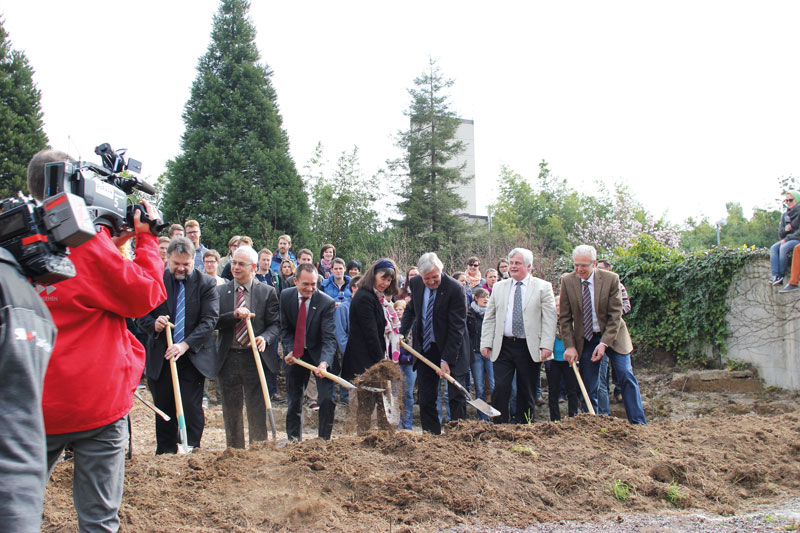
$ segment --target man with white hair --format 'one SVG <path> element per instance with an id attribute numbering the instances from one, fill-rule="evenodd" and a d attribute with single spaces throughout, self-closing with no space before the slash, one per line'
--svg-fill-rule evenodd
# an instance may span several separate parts
<path id="1" fill-rule="evenodd" d="M 632 371 L 630 355 L 633 348 L 626 324 L 622 318 L 623 306 L 619 285 L 619 276 L 615 273 L 596 268 L 596 249 L 588 245 L 580 245 L 573 250 L 574 272 L 563 276 L 561 280 L 559 323 L 565 348 L 564 359 L 570 363 L 580 362 L 580 374 L 596 412 L 598 408 L 598 395 L 600 362 L 607 354 L 621 385 L 623 402 L 629 423 L 646 424 L 638 382 Z"/>
<path id="2" fill-rule="evenodd" d="M 405 336 L 413 326 L 413 348 L 442 368 L 442 374 L 435 373 L 427 365 L 416 362 L 421 424 L 423 430 L 435 434 L 441 434 L 441 425 L 437 408 L 438 386 L 443 374 L 451 374 L 455 379 L 463 384 L 469 371 L 469 355 L 465 356 L 462 344 L 468 338 L 466 324 L 466 297 L 463 287 L 456 280 L 442 272 L 443 265 L 435 253 L 429 252 L 421 256 L 417 265 L 419 275 L 411 279 L 409 283 L 411 298 L 402 319 L 400 334 Z M 464 419 L 466 415 L 466 400 L 463 393 L 448 383 L 448 394 L 451 410 L 451 419 Z"/>
<path id="3" fill-rule="evenodd" d="M 534 379 L 539 379 L 541 363 L 551 357 L 555 340 L 557 318 L 552 284 L 531 275 L 533 256 L 530 250 L 516 247 L 508 255 L 510 277 L 495 284 L 485 313 L 481 337 L 481 355 L 493 362 L 495 388 L 492 394 L 492 405 L 502 413 L 494 420 L 499 423 L 507 423 L 510 419 L 509 401 L 511 396 L 512 382 L 515 372 L 517 377 L 517 409 L 515 423 L 533 421 L 535 408 Z"/>
<path id="4" fill-rule="evenodd" d="M 217 287 L 219 298 L 219 311 L 217 351 L 218 382 L 222 393 L 222 404 L 227 447 L 244 448 L 243 400 L 246 404 L 250 443 L 266 440 L 267 436 L 265 403 L 246 325 L 246 319 L 251 312 L 256 314 L 252 321 L 256 345 L 264 367 L 275 373 L 280 369 L 280 361 L 275 350 L 267 350 L 276 340 L 280 330 L 279 305 L 275 289 L 254 279 L 259 255 L 251 246 L 243 245 L 235 251 L 229 264 L 234 279 Z"/>

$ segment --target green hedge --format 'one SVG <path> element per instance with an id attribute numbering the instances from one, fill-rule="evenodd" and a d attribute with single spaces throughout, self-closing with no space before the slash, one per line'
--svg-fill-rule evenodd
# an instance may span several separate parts
<path id="1" fill-rule="evenodd" d="M 635 345 L 641 348 L 661 348 L 677 354 L 679 362 L 684 365 L 702 363 L 701 347 L 711 345 L 715 353 L 722 354 L 726 353 L 726 341 L 729 333 L 725 318 L 730 309 L 726 300 L 728 289 L 736 272 L 752 259 L 769 257 L 766 249 L 720 247 L 701 252 L 687 253 L 664 246 L 647 235 L 641 235 L 628 250 L 616 250 L 614 267 L 626 288 L 632 301 L 632 311 L 625 318 Z"/>

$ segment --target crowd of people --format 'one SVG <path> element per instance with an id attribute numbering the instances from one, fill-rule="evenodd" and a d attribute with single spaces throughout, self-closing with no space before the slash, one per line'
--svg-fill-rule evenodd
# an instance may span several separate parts
<path id="1" fill-rule="evenodd" d="M 181 442 L 173 390 L 172 362 L 177 370 L 188 447 L 201 447 L 209 379 L 215 379 L 222 406 L 227 447 L 245 448 L 244 411 L 250 442 L 267 440 L 267 404 L 286 400 L 286 435 L 289 442 L 303 439 L 304 404 L 319 413 L 318 437 L 331 439 L 336 401 L 348 402 L 347 390 L 335 387 L 328 372 L 353 380 L 384 360 L 396 364 L 403 379 L 390 387 L 404 406 L 397 428 L 410 431 L 415 403 L 423 432 L 441 434 L 443 421 L 467 418 L 467 396 L 445 376 L 475 390 L 475 397 L 489 401 L 499 414 L 494 423 L 530 423 L 542 400 L 541 367 L 547 369 L 550 419 L 560 419 L 559 397 L 566 396 L 569 416 L 589 407 L 578 396 L 573 365 L 577 364 L 593 410 L 608 413 L 610 375 L 631 423 L 646 424 L 638 384 L 630 364 L 631 342 L 622 315 L 631 308 L 624 289 L 608 264 L 598 263 L 594 247 L 581 245 L 573 251 L 574 272 L 562 276 L 557 294 L 550 283 L 533 276 L 533 253 L 518 247 L 483 274 L 479 257 L 469 257 L 464 271 L 448 274 L 434 251 L 424 254 L 403 272 L 391 258 L 382 258 L 367 266 L 338 257 L 332 244 L 323 245 L 316 263 L 311 249 L 293 250 L 290 235 L 279 236 L 276 250 L 257 248 L 248 236 L 232 236 L 224 255 L 201 244 L 201 226 L 195 219 L 170 226 L 167 236 L 158 236 L 136 210 L 133 227 L 117 236 L 104 227 L 89 241 L 71 251 L 76 277 L 37 289 L 45 308 L 33 309 L 38 325 L 54 324 L 58 332 L 52 344 L 53 328 L 34 329 L 16 340 L 36 340 L 38 365 L 19 367 L 13 389 L 25 389 L 3 420 L 15 422 L 20 434 L 0 433 L 0 471 L 4 486 L 21 488 L 0 502 L 0 517 L 15 530 L 35 529 L 41 515 L 44 481 L 67 449 L 73 458 L 74 498 L 80 530 L 117 530 L 133 394 L 144 376 L 156 407 L 171 417 L 168 421 L 156 416 L 156 454 L 177 453 Z M 380 427 L 392 429 L 379 395 L 359 388 L 348 400 L 357 403 L 358 431 L 367 431 L 374 414 Z M 45 164 L 71 160 L 65 153 L 47 149 L 35 155 L 28 168 L 28 186 L 38 200 L 43 200 Z M 149 219 L 159 218 L 156 209 L 142 201 Z M 285 398 L 278 393 L 279 374 L 285 374 Z M 20 357 L 33 352 L 27 347 L 11 346 Z M 18 268 L 4 256 L 0 265 Z M 421 364 L 420 355 L 433 364 Z"/>

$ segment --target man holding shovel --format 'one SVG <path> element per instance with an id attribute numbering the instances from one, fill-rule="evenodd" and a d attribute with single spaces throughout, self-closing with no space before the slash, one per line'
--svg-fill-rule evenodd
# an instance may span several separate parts
<path id="1" fill-rule="evenodd" d="M 286 380 L 288 406 L 286 417 L 287 438 L 291 441 L 302 441 L 302 400 L 310 375 L 309 370 L 295 363 L 295 358 L 315 366 L 314 372 L 317 386 L 319 409 L 318 437 L 329 441 L 333 426 L 335 406 L 333 395 L 333 381 L 323 377 L 323 372 L 332 366 L 337 346 L 336 340 L 334 314 L 335 305 L 333 299 L 317 289 L 318 272 L 312 263 L 300 263 L 295 274 L 296 285 L 281 292 L 281 340 L 287 363 Z"/>
<path id="2" fill-rule="evenodd" d="M 557 319 L 552 285 L 544 280 L 531 276 L 533 256 L 531 251 L 523 248 L 514 248 L 508 256 L 510 278 L 495 283 L 484 317 L 481 339 L 481 355 L 493 362 L 495 386 L 492 396 L 492 405 L 502 413 L 495 422 L 508 423 L 510 419 L 510 400 L 513 376 L 517 373 L 517 419 L 510 421 L 518 423 L 532 422 L 534 418 L 535 401 L 533 379 L 539 379 L 541 363 L 551 357 L 555 338 Z"/>
<path id="3" fill-rule="evenodd" d="M 254 279 L 257 267 L 258 255 L 252 247 L 245 245 L 236 250 L 230 262 L 233 280 L 217 287 L 219 298 L 219 311 L 217 351 L 217 374 L 222 396 L 223 415 L 227 447 L 244 448 L 244 424 L 242 411 L 245 401 L 247 413 L 250 443 L 267 440 L 267 416 L 264 396 L 249 337 L 247 318 L 253 313 L 252 325 L 256 347 L 261 356 L 262 364 L 274 373 L 278 371 L 280 362 L 275 351 L 265 349 L 275 342 L 280 329 L 278 301 L 275 289 Z"/>
<path id="4" fill-rule="evenodd" d="M 169 421 L 164 421 L 160 416 L 156 416 L 156 454 L 177 453 L 179 439 L 178 426 L 172 380 L 168 360 L 175 360 L 177 365 L 180 391 L 185 415 L 189 447 L 199 447 L 204 427 L 204 417 L 202 402 L 205 379 L 213 377 L 216 371 L 216 352 L 212 336 L 218 317 L 218 296 L 215 279 L 193 268 L 195 253 L 193 244 L 185 237 L 174 237 L 167 249 L 168 267 L 163 276 L 167 294 L 167 300 L 145 316 L 137 319 L 138 326 L 150 336 L 151 342 L 147 356 L 146 367 L 148 382 L 155 406 L 171 416 Z M 174 323 L 172 346 L 168 346 L 165 330 L 168 323 Z"/>

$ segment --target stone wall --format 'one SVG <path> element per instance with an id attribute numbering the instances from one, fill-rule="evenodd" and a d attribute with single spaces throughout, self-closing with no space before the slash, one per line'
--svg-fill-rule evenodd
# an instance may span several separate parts
<path id="1" fill-rule="evenodd" d="M 793 390 L 800 390 L 800 315 L 800 291 L 780 294 L 777 287 L 772 287 L 768 281 L 771 276 L 769 260 L 753 260 L 735 276 L 728 293 L 731 310 L 727 318 L 730 335 L 727 341 L 727 353 L 723 356 L 738 362 L 749 363 L 756 367 L 766 386 L 773 386 Z"/>

